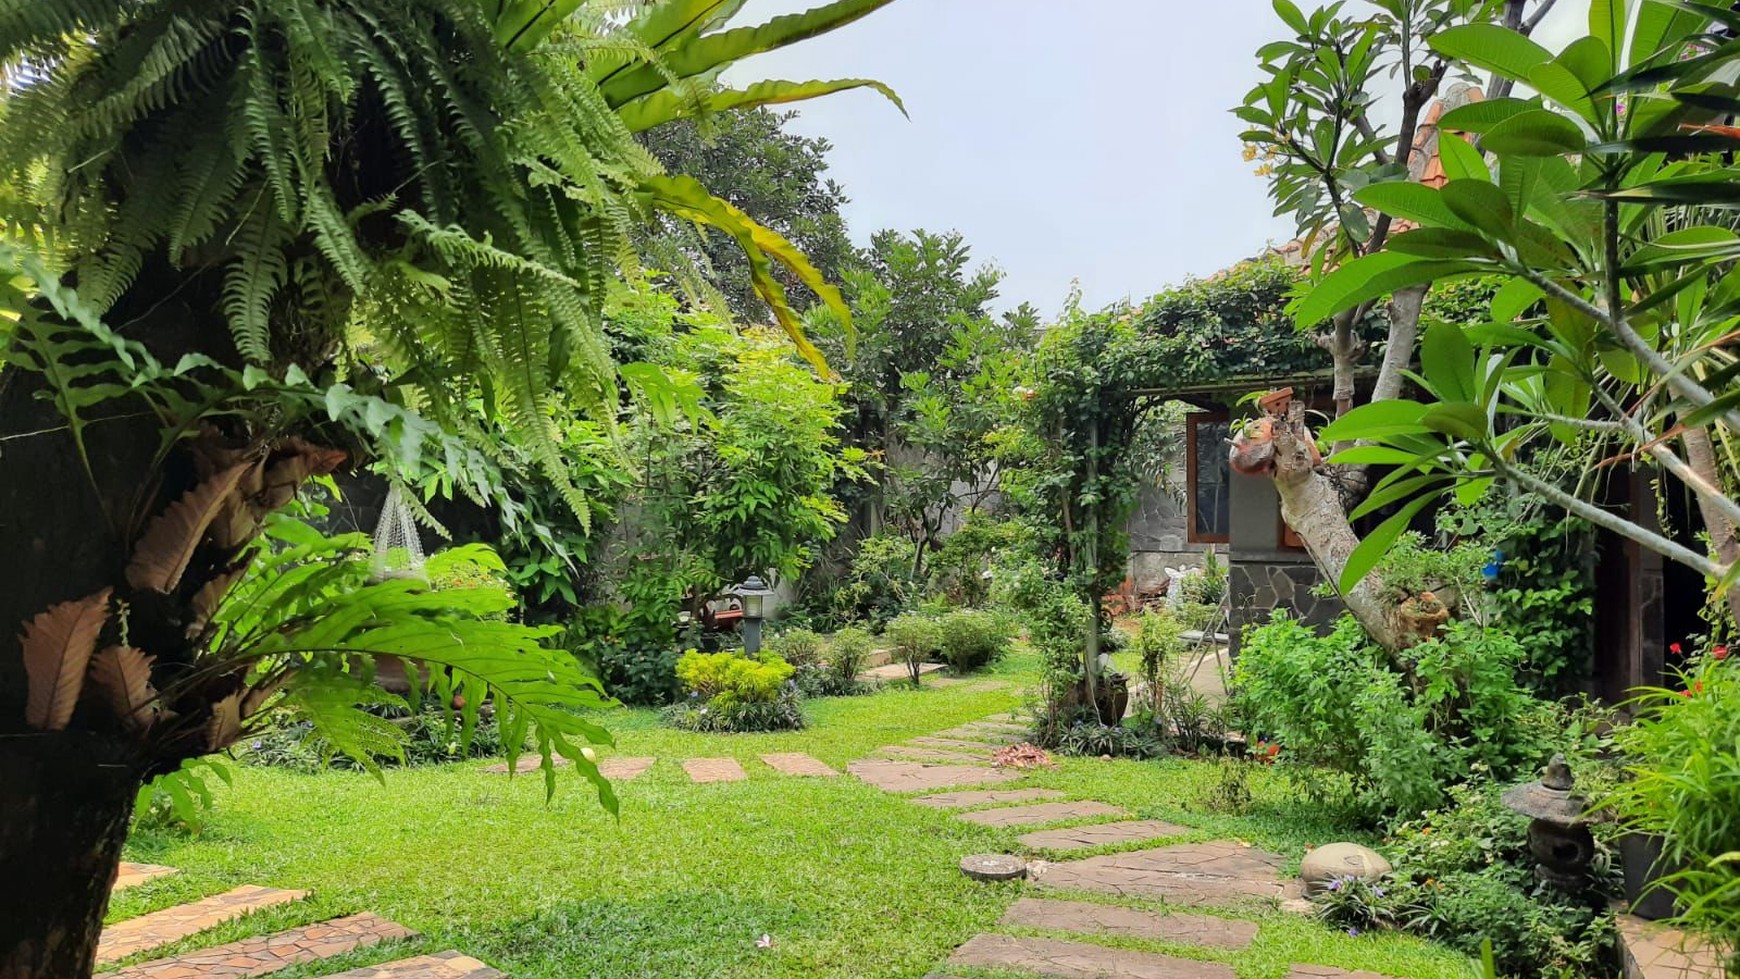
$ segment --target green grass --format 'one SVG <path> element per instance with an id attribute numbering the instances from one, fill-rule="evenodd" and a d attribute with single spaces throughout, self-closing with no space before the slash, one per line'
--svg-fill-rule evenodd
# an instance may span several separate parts
<path id="1" fill-rule="evenodd" d="M 852 780 L 779 777 L 755 758 L 765 751 L 804 751 L 838 768 L 885 745 L 1019 707 L 1034 663 L 1018 656 L 996 668 L 992 690 L 977 682 L 915 691 L 897 685 L 873 696 L 812 702 L 808 731 L 765 735 L 697 735 L 661 728 L 651 711 L 618 711 L 608 719 L 622 754 L 659 756 L 652 772 L 622 787 L 621 819 L 606 816 L 584 784 L 568 773 L 555 800 L 546 805 L 541 778 L 485 775 L 479 763 L 388 772 L 385 786 L 365 774 L 334 772 L 315 776 L 241 767 L 201 838 L 146 833 L 129 844 L 128 859 L 179 866 L 183 873 L 117 895 L 111 921 L 248 883 L 312 890 L 309 902 L 269 911 L 183 943 L 186 949 L 360 910 L 373 910 L 422 933 L 412 945 L 362 951 L 339 962 L 279 973 L 294 979 L 422 951 L 459 948 L 521 979 L 661 977 L 920 977 L 940 964 L 952 948 L 995 923 L 1024 886 L 973 884 L 955 869 L 965 853 L 1016 849 L 1019 831 L 983 829 Z M 1266 769 L 1251 773 L 1256 803 L 1246 815 L 1218 815 L 1198 803 L 1221 777 L 1215 763 L 1067 760 L 1030 781 L 1192 827 L 1196 838 L 1242 838 L 1297 858 L 1304 845 L 1358 835 L 1289 796 L 1282 782 Z M 1232 962 L 1241 979 L 1281 979 L 1290 962 L 1317 962 L 1417 979 L 1465 977 L 1468 963 L 1453 953 L 1403 937 L 1352 938 L 1283 912 L 1255 910 L 1263 925 L 1258 942 L 1241 953 L 1210 953 L 1110 939 L 1105 942 Z M 685 757 L 730 755 L 742 760 L 751 777 L 740 784 L 692 785 L 677 764 Z M 772 949 L 755 947 L 762 933 L 773 937 Z"/>

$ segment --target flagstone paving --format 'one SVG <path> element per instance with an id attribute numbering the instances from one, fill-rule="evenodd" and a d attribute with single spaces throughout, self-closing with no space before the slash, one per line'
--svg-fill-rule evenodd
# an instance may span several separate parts
<path id="1" fill-rule="evenodd" d="M 934 748 L 914 747 L 903 745 L 893 745 L 879 749 L 879 753 L 900 758 L 949 764 L 987 764 L 991 759 L 989 753 L 968 753 Z"/>
<path id="2" fill-rule="evenodd" d="M 948 960 L 951 965 L 990 969 L 1009 969 L 1063 979 L 1235 979 L 1234 969 L 1224 964 L 1182 959 L 1161 954 L 1044 938 L 1023 938 L 986 934 L 974 937 L 955 951 Z"/>
<path id="3" fill-rule="evenodd" d="M 784 775 L 811 777 L 837 777 L 840 773 L 824 763 L 806 754 L 800 753 L 773 753 L 760 755 L 761 760 L 770 767 Z"/>
<path id="4" fill-rule="evenodd" d="M 528 753 L 520 756 L 516 761 L 514 767 L 514 772 L 520 774 L 539 771 L 542 763 L 541 755 L 537 753 Z M 484 767 L 483 772 L 493 774 L 508 774 L 510 771 L 508 762 L 504 761 Z M 553 762 L 555 767 L 563 767 L 571 764 L 570 760 L 559 755 L 554 755 Z"/>
<path id="5" fill-rule="evenodd" d="M 1282 857 L 1225 840 L 1172 846 L 1047 864 L 1036 882 L 1046 888 L 1084 891 L 1145 898 L 1163 898 L 1177 903 L 1198 905 L 1236 902 L 1249 899 L 1296 900 L 1302 896 L 1302 886 L 1297 880 L 1283 880 L 1278 873 Z"/>
<path id="6" fill-rule="evenodd" d="M 910 801 L 918 805 L 935 808 L 961 808 L 998 803 L 1013 803 L 1064 798 L 1065 792 L 1049 789 L 1030 788 L 1026 789 L 1004 789 L 951 792 L 916 797 Z"/>
<path id="7" fill-rule="evenodd" d="M 1129 816 L 1128 810 L 1097 801 L 1078 801 L 1040 803 L 1032 805 L 972 811 L 957 814 L 956 818 L 981 825 L 993 827 L 1005 827 L 1031 825 L 1102 816 Z"/>
<path id="8" fill-rule="evenodd" d="M 615 781 L 631 781 L 641 776 L 651 769 L 657 760 L 653 757 L 616 757 L 604 759 L 598 763 L 599 772 L 606 778 Z"/>
<path id="9" fill-rule="evenodd" d="M 112 891 L 119 891 L 145 883 L 151 880 L 177 873 L 177 868 L 164 866 L 123 862 L 119 866 L 116 879 L 112 887 Z"/>
<path id="10" fill-rule="evenodd" d="M 97 962 L 103 964 L 174 942 L 259 909 L 300 900 L 307 895 L 307 891 L 279 889 L 248 885 L 190 903 L 154 912 L 106 926 L 99 939 Z"/>
<path id="11" fill-rule="evenodd" d="M 1121 936 L 1176 944 L 1232 949 L 1248 948 L 1259 930 L 1255 922 L 1181 913 L 1172 914 L 1086 902 L 1022 898 L 1011 907 L 1001 920 L 1003 926 Z"/>
<path id="12" fill-rule="evenodd" d="M 910 680 L 910 670 L 905 663 L 890 663 L 868 669 L 858 674 L 858 679 L 868 681 L 880 680 L 885 681 Z M 942 664 L 926 663 L 919 666 L 921 676 L 937 672 L 944 668 Z"/>
<path id="13" fill-rule="evenodd" d="M 368 912 L 268 935 L 237 941 L 195 952 L 149 962 L 115 972 L 104 979 L 237 979 L 266 975 L 303 962 L 325 959 L 383 941 L 415 937 L 411 930 Z"/>
<path id="14" fill-rule="evenodd" d="M 682 761 L 683 767 L 693 782 L 698 784 L 742 781 L 747 779 L 747 774 L 735 757 L 720 757 L 718 758 L 693 758 Z"/>
<path id="15" fill-rule="evenodd" d="M 937 732 L 936 737 L 974 741 L 993 744 L 1008 744 L 1017 743 L 1026 739 L 1028 733 L 1026 729 L 1012 725 L 983 726 L 975 723 Z"/>
<path id="16" fill-rule="evenodd" d="M 848 772 L 873 786 L 888 792 L 933 792 L 938 790 L 1014 781 L 1024 776 L 1020 772 L 983 766 L 926 764 L 921 762 L 884 759 L 862 759 L 848 764 Z"/>
<path id="17" fill-rule="evenodd" d="M 505 975 L 480 961 L 455 951 L 436 954 L 360 968 L 326 977 L 326 979 L 505 979 Z"/>
<path id="18" fill-rule="evenodd" d="M 1043 849 L 1063 851 L 1129 843 L 1188 834 L 1191 829 L 1156 820 L 1134 820 L 1032 832 L 1019 837 L 1019 843 L 1031 849 Z"/>
<path id="19" fill-rule="evenodd" d="M 994 751 L 994 747 L 986 742 L 969 740 L 938 737 L 918 737 L 907 740 L 906 744 L 914 746 L 981 753 L 987 755 Z"/>

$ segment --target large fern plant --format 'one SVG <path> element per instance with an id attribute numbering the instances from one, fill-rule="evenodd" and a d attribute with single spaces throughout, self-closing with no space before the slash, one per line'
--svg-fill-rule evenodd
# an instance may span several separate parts
<path id="1" fill-rule="evenodd" d="M 718 91 L 713 80 L 732 61 L 831 29 L 889 1 L 845 0 L 753 28 L 724 29 L 742 0 L 508 2 L 504 0 L 8 0 L 0 3 L 0 51 L 10 88 L 0 120 L 0 173 L 12 186 L 0 214 L 13 232 L 45 243 L 96 311 L 131 319 L 194 279 L 212 290 L 240 358 L 255 364 L 325 364 L 358 335 L 369 337 L 407 379 L 405 396 L 458 423 L 465 399 L 482 393 L 580 507 L 557 452 L 548 410 L 553 389 L 605 415 L 617 392 L 600 323 L 606 280 L 634 261 L 630 232 L 656 208 L 725 229 L 749 252 L 758 287 L 804 352 L 819 364 L 770 269 L 782 262 L 832 304 L 840 297 L 790 245 L 685 178 L 665 176 L 631 131 L 684 115 L 808 97 L 870 82 L 763 82 L 744 91 Z"/>

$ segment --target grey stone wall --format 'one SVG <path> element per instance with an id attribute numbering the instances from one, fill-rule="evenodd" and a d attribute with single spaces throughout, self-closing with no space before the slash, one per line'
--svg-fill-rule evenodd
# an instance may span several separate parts
<path id="1" fill-rule="evenodd" d="M 1322 629 L 1330 628 L 1345 609 L 1343 603 L 1335 596 L 1319 597 L 1317 587 L 1322 580 L 1314 564 L 1306 557 L 1296 557 L 1289 553 L 1274 553 L 1267 555 L 1242 555 L 1235 551 L 1229 567 L 1230 619 L 1231 652 L 1236 656 L 1241 633 L 1246 626 L 1268 623 L 1272 609 L 1287 609 L 1295 619 Z"/>
<path id="2" fill-rule="evenodd" d="M 1141 491 L 1127 527 L 1130 547 L 1129 577 L 1137 593 L 1155 591 L 1168 579 L 1164 569 L 1200 566 L 1204 553 L 1211 545 L 1190 543 L 1187 538 L 1187 512 L 1171 490 L 1148 484 Z M 1224 555 L 1227 549 L 1225 545 L 1212 545 L 1216 551 Z"/>

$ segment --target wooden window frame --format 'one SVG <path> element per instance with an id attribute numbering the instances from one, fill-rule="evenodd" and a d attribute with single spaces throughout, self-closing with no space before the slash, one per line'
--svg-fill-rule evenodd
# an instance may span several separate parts
<path id="1" fill-rule="evenodd" d="M 1230 544 L 1231 515 L 1229 510 L 1227 535 L 1199 533 L 1197 505 L 1198 497 L 1197 489 L 1198 465 L 1196 430 L 1201 423 L 1231 423 L 1230 411 L 1214 411 L 1193 412 L 1185 415 L 1187 470 L 1186 482 L 1187 496 L 1187 528 L 1186 541 L 1191 544 Z M 1231 474 L 1229 465 L 1229 491 Z"/>

